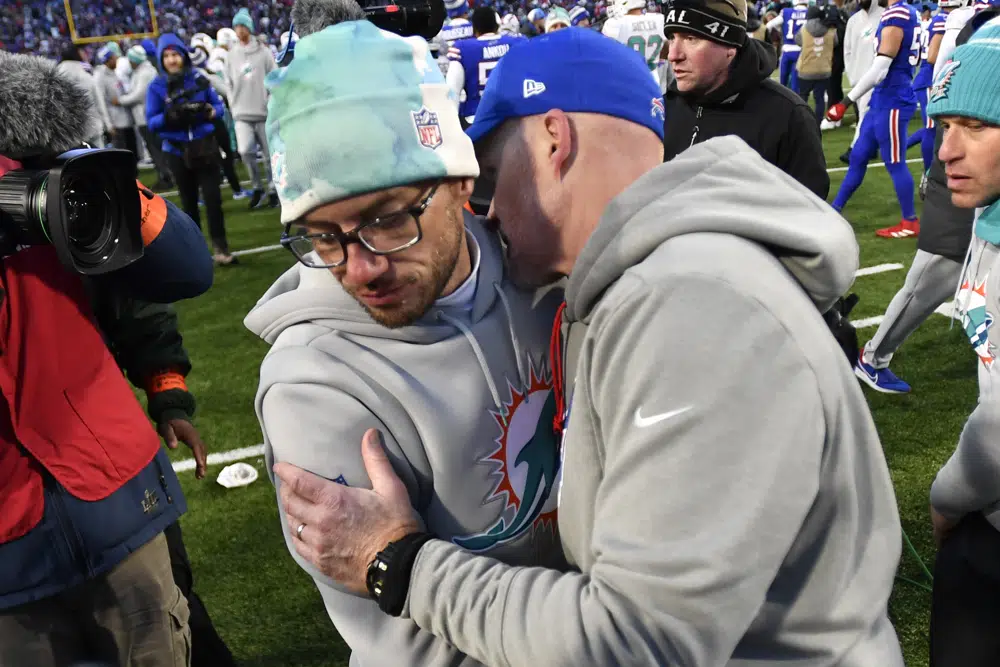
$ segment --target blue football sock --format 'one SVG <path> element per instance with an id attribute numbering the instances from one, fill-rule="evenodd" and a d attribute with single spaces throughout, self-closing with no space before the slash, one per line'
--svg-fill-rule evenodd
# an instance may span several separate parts
<path id="1" fill-rule="evenodd" d="M 842 210 L 848 201 L 863 181 L 867 170 L 868 162 L 867 156 L 862 155 L 860 150 L 852 149 L 849 166 L 832 206 L 838 211 Z"/>
<path id="2" fill-rule="evenodd" d="M 924 132 L 921 143 L 921 151 L 925 172 L 930 169 L 933 162 L 934 155 L 935 133 L 934 129 L 925 129 Z"/>
<path id="3" fill-rule="evenodd" d="M 892 180 L 900 206 L 903 219 L 912 220 L 916 218 L 914 198 L 914 184 L 912 176 L 907 165 L 903 162 L 897 163 L 887 163 L 886 168 Z"/>

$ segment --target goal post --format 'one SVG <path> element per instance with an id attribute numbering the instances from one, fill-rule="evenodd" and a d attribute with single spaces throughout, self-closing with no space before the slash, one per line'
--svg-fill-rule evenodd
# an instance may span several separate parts
<path id="1" fill-rule="evenodd" d="M 124 39 L 134 39 L 157 38 L 159 34 L 156 14 L 154 4 L 154 0 L 147 0 L 151 24 L 151 31 L 142 33 L 126 33 L 110 35 L 80 37 L 77 33 L 73 14 L 71 6 L 71 0 L 63 0 L 70 32 L 71 41 L 76 45 L 80 46 L 95 43 L 113 41 L 118 41 Z"/>

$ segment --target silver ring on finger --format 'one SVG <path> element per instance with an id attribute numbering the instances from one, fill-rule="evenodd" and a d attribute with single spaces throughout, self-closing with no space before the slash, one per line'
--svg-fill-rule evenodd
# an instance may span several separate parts
<path id="1" fill-rule="evenodd" d="M 303 539 L 302 538 L 302 533 L 307 524 L 303 523 L 300 523 L 297 528 L 296 530 L 296 534 L 299 540 Z"/>

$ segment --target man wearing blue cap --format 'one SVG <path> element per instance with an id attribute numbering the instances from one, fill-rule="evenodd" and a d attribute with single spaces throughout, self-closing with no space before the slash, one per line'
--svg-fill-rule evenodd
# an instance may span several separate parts
<path id="1" fill-rule="evenodd" d="M 281 465 L 286 510 L 309 527 L 296 549 L 321 571 L 357 593 L 368 592 L 387 615 L 402 617 L 488 665 L 669 665 L 901 667 L 904 662 L 886 609 L 900 552 L 900 526 L 887 466 L 863 395 L 821 315 L 851 284 L 858 259 L 853 230 L 825 203 L 733 136 L 710 139 L 662 165 L 662 98 L 642 59 L 633 50 L 588 30 L 570 28 L 513 46 L 493 72 L 469 135 L 475 141 L 484 172 L 497 181 L 492 213 L 508 239 L 508 261 L 517 280 L 535 286 L 568 275 L 566 303 L 553 338 L 556 402 L 554 428 L 562 434 L 558 524 L 571 572 L 506 565 L 424 533 L 373 429 L 365 435 L 361 450 L 373 490 L 342 487 Z"/>

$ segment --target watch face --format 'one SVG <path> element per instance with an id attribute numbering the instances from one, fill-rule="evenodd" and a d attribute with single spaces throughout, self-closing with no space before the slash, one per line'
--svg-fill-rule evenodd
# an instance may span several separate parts
<path id="1" fill-rule="evenodd" d="M 381 596 L 384 583 L 384 574 L 388 569 L 388 565 L 382 558 L 381 552 L 368 566 L 366 577 L 366 586 L 370 595 L 377 601 Z"/>

